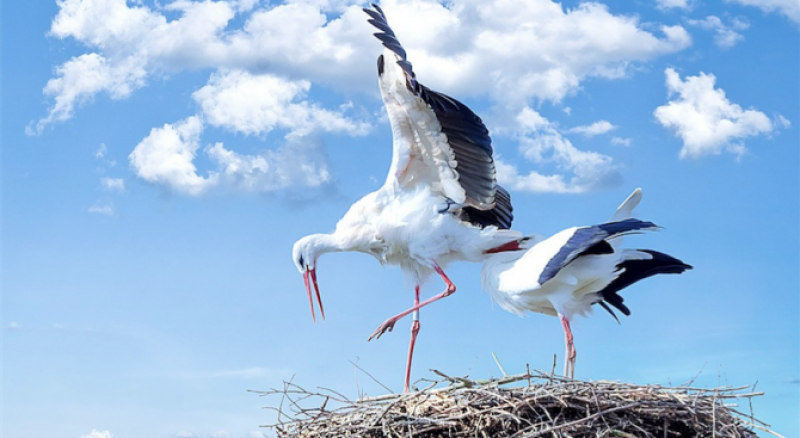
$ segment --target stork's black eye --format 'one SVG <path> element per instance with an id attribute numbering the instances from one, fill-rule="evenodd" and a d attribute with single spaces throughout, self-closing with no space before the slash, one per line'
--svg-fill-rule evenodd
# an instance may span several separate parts
<path id="1" fill-rule="evenodd" d="M 304 260 L 302 255 L 301 255 L 298 261 L 299 265 L 302 267 L 306 266 L 304 264 Z"/>

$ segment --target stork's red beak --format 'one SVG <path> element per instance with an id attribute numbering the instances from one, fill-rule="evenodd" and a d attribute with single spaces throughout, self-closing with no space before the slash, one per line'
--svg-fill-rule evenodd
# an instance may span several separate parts
<path id="1" fill-rule="evenodd" d="M 303 274 L 304 282 L 307 293 L 311 311 L 314 322 L 316 322 L 316 319 L 314 305 L 312 294 L 311 283 L 313 283 L 314 293 L 315 291 L 317 302 L 318 302 L 322 319 L 325 320 L 324 308 L 322 304 L 319 290 L 316 277 L 315 268 L 307 267 L 305 272 Z M 308 280 L 310 276 L 311 281 Z"/>

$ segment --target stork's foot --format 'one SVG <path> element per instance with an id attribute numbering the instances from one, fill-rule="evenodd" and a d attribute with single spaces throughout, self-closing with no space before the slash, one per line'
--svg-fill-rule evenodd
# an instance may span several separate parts
<path id="1" fill-rule="evenodd" d="M 368 339 L 368 341 L 375 339 L 377 339 L 387 331 L 391 332 L 393 329 L 395 324 L 399 318 L 393 317 L 388 319 L 377 328 Z"/>

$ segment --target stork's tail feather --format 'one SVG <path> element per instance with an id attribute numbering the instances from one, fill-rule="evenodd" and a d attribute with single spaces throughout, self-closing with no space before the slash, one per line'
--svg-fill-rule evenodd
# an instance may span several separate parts
<path id="1" fill-rule="evenodd" d="M 608 305 L 612 306 L 628 317 L 631 313 L 628 307 L 623 304 L 624 298 L 617 293 L 627 287 L 643 279 L 659 274 L 679 274 L 693 267 L 669 255 L 651 250 L 636 250 L 640 252 L 649 254 L 653 257 L 649 259 L 636 259 L 624 261 L 618 265 L 618 269 L 625 270 L 600 293 L 602 299 L 599 304 L 619 321 L 613 311 Z"/>

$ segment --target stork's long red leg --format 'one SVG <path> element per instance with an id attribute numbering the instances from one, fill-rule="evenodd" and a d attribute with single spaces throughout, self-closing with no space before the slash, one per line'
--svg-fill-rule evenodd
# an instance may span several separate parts
<path id="1" fill-rule="evenodd" d="M 559 316 L 565 335 L 566 350 L 564 362 L 564 377 L 574 378 L 574 367 L 577 354 L 574 345 L 574 341 L 569 321 L 564 315 L 559 314 Z"/>
<path id="2" fill-rule="evenodd" d="M 423 307 L 441 299 L 451 295 L 456 291 L 456 287 L 439 266 L 435 262 L 433 266 L 435 270 L 440 276 L 446 284 L 446 288 L 443 292 L 420 303 L 388 319 L 378 327 L 368 339 L 368 340 L 377 339 L 384 333 L 387 331 L 391 331 L 398 320 L 413 312 L 417 311 Z"/>
<path id="3" fill-rule="evenodd" d="M 407 363 L 404 386 L 404 392 L 406 393 L 410 392 L 410 381 L 411 367 L 415 343 L 417 335 L 420 329 L 419 316 L 419 312 L 418 310 L 413 313 L 413 322 L 411 328 L 411 334 L 408 353 Z M 419 305 L 419 284 L 415 288 L 415 295 L 414 306 Z"/>

